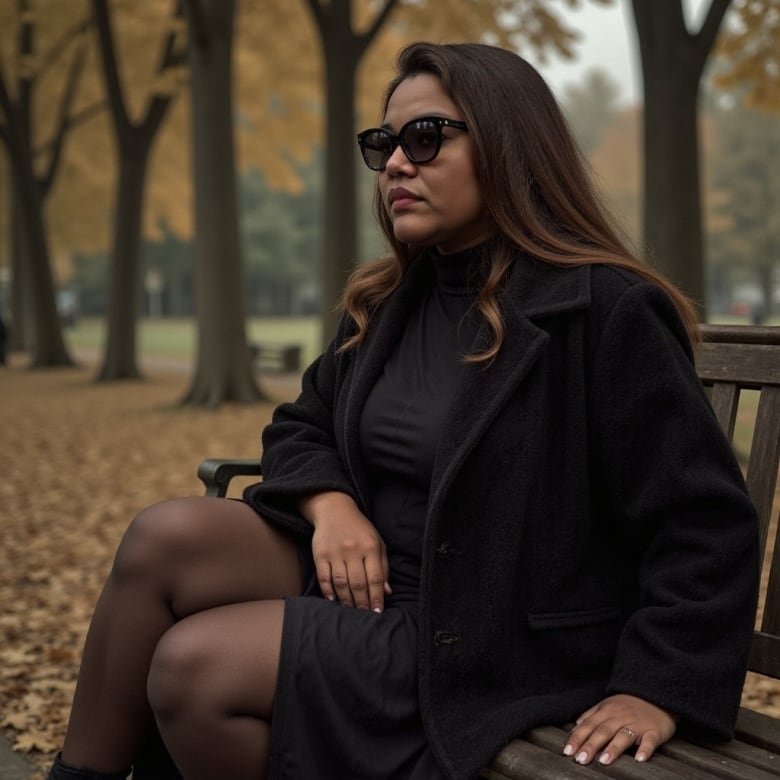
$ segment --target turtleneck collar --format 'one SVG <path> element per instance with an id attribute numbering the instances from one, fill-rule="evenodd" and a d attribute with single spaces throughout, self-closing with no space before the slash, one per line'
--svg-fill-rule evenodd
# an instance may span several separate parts
<path id="1" fill-rule="evenodd" d="M 435 247 L 428 250 L 427 254 L 434 272 L 435 283 L 444 293 L 460 295 L 473 295 L 478 292 L 487 275 L 489 266 L 487 261 L 486 242 L 462 251 L 442 255 Z"/>

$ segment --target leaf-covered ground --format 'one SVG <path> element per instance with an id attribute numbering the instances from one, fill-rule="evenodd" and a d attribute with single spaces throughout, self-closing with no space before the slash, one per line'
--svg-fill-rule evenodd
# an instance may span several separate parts
<path id="1" fill-rule="evenodd" d="M 217 412 L 175 408 L 175 401 L 186 389 L 186 376 L 174 373 L 154 375 L 150 381 L 96 386 L 87 370 L 27 371 L 18 366 L 0 370 L 0 536 L 0 727 L 17 750 L 28 754 L 37 766 L 44 767 L 61 744 L 84 637 L 92 609 L 123 529 L 138 510 L 160 499 L 203 492 L 194 472 L 204 456 L 254 457 L 259 451 L 259 432 L 271 414 L 271 404 L 248 407 L 229 405 Z M 750 676 L 743 703 L 780 717 L 780 682 Z M 295 380 L 267 380 L 266 387 L 278 399 L 290 397 L 296 392 Z"/>
<path id="2" fill-rule="evenodd" d="M 165 498 L 203 492 L 194 471 L 205 456 L 253 457 L 259 454 L 259 432 L 272 413 L 270 403 L 251 407 L 229 405 L 217 412 L 176 408 L 175 403 L 187 387 L 183 374 L 157 375 L 149 381 L 96 386 L 87 370 L 28 371 L 18 368 L 0 369 L 0 538 L 0 726 L 16 749 L 29 754 L 42 767 L 61 744 L 84 637 L 94 603 L 111 563 L 113 553 L 129 520 L 146 505 Z M 280 395 L 295 393 L 295 383 L 277 381 L 269 389 Z"/>

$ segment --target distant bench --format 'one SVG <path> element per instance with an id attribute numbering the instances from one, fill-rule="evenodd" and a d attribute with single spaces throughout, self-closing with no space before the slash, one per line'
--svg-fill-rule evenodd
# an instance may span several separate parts
<path id="1" fill-rule="evenodd" d="M 250 342 L 249 347 L 252 360 L 258 370 L 282 373 L 290 373 L 299 371 L 301 367 L 301 344 L 277 344 L 265 342 Z"/>

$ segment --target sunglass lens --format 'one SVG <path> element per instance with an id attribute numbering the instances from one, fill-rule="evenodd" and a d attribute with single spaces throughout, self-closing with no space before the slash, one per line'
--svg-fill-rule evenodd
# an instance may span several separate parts
<path id="1" fill-rule="evenodd" d="M 440 145 L 441 132 L 438 126 L 429 120 L 423 120 L 406 125 L 403 136 L 404 145 L 411 160 L 416 163 L 423 163 L 428 162 L 436 156 Z"/>
<path id="2" fill-rule="evenodd" d="M 364 158 L 368 166 L 375 170 L 382 170 L 394 150 L 393 140 L 389 133 L 382 131 L 375 131 L 362 137 L 362 150 Z"/>

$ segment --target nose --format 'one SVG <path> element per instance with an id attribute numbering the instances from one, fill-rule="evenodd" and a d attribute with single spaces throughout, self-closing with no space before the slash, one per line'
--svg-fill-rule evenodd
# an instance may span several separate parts
<path id="1" fill-rule="evenodd" d="M 406 168 L 413 167 L 414 165 L 406 155 L 400 143 L 395 148 L 387 161 L 385 169 L 390 175 L 392 175 Z"/>

